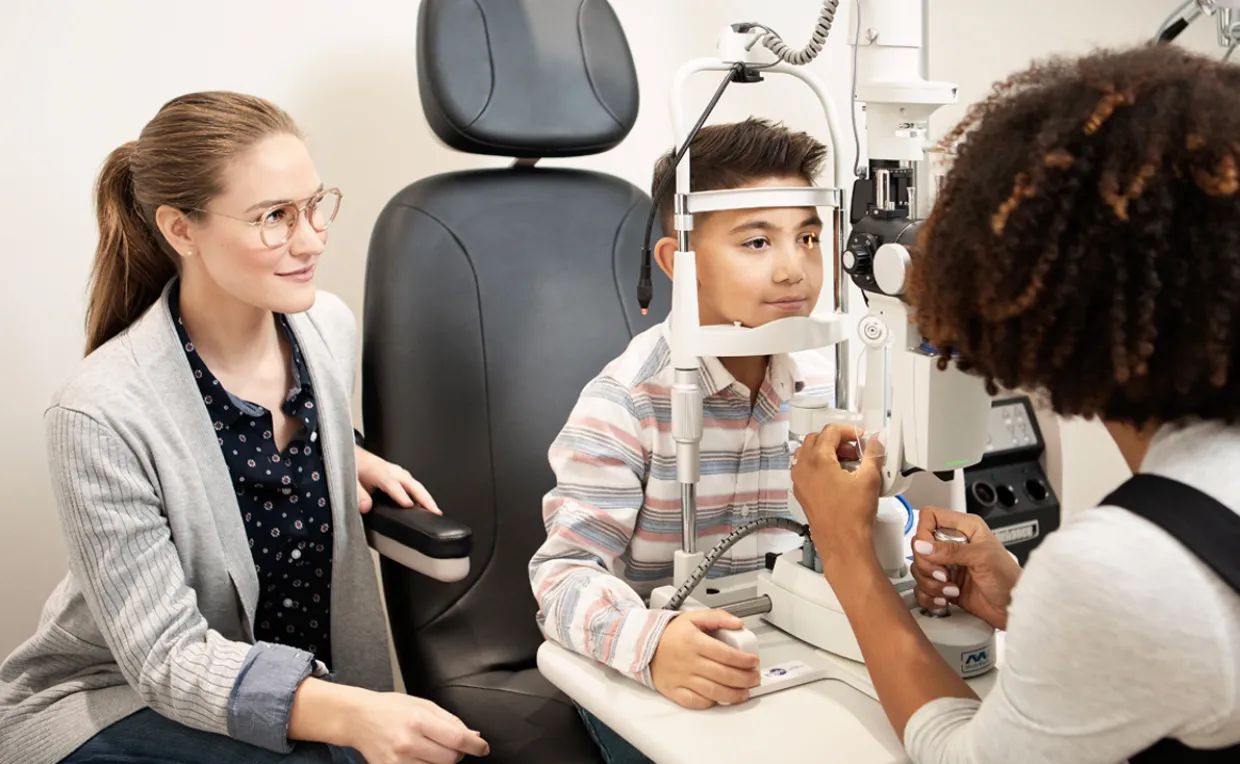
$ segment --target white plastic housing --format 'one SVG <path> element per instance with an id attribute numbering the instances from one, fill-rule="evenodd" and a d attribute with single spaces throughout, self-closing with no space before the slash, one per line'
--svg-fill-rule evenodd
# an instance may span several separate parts
<path id="1" fill-rule="evenodd" d="M 900 402 L 896 405 L 908 414 L 904 422 L 905 463 L 928 472 L 947 472 L 977 464 L 984 454 L 990 403 L 983 381 L 978 377 L 961 372 L 953 365 L 941 371 L 937 368 L 937 358 L 925 355 L 904 354 L 908 363 L 903 373 L 908 375 L 897 388 Z"/>
<path id="2" fill-rule="evenodd" d="M 859 14 L 853 14 L 848 42 L 858 41 L 857 60 L 857 98 L 866 104 L 868 154 L 871 159 L 918 161 L 923 160 L 924 144 L 928 136 L 928 119 L 940 106 L 956 102 L 957 90 L 955 83 L 925 80 L 921 75 L 921 48 L 924 19 L 921 0 L 859 0 Z M 860 39 L 856 35 L 858 22 L 861 26 Z"/>
<path id="3" fill-rule="evenodd" d="M 909 307 L 899 299 L 873 293 L 869 298 L 869 311 L 860 325 L 868 348 L 866 382 L 862 392 L 862 422 L 867 433 L 887 432 L 882 495 L 889 496 L 902 492 L 909 484 L 905 473 L 914 468 L 929 472 L 950 472 L 979 462 L 984 454 L 990 405 L 982 379 L 963 373 L 953 365 L 940 372 L 936 357 L 920 349 L 921 333 L 910 320 Z M 879 331 L 867 334 L 866 327 L 878 327 Z"/>
<path id="4" fill-rule="evenodd" d="M 687 208 L 690 214 L 736 209 L 819 207 L 839 207 L 841 196 L 839 189 L 822 187 L 794 187 L 767 187 L 695 192 L 689 194 Z"/>
<path id="5" fill-rule="evenodd" d="M 902 503 L 894 497 L 884 497 L 879 499 L 879 505 L 873 535 L 875 548 L 880 565 L 890 578 L 898 578 L 904 576 L 907 572 L 906 544 L 904 531 L 908 515 Z"/>
<path id="6" fill-rule="evenodd" d="M 773 571 L 762 571 L 757 578 L 757 594 L 770 597 L 772 609 L 762 618 L 774 626 L 811 645 L 850 660 L 863 662 L 861 651 L 848 620 L 836 595 L 823 576 L 799 564 L 800 551 L 784 553 L 777 561 Z M 893 582 L 918 625 L 942 657 L 965 679 L 980 675 L 995 667 L 995 631 L 983 621 L 954 606 L 950 606 L 950 615 L 941 619 L 923 615 L 913 593 L 912 580 L 906 577 Z"/>
<path id="7" fill-rule="evenodd" d="M 860 426 L 861 414 L 832 408 L 828 399 L 803 393 L 797 393 L 789 403 L 789 428 L 790 436 L 799 441 L 812 432 L 819 432 L 829 424 L 844 424 Z"/>
<path id="8" fill-rule="evenodd" d="M 461 581 L 468 576 L 470 569 L 470 561 L 468 557 L 449 559 L 432 558 L 412 548 L 371 530 L 367 535 L 368 544 L 382 556 L 399 563 L 409 569 L 435 580 L 448 583 Z"/>

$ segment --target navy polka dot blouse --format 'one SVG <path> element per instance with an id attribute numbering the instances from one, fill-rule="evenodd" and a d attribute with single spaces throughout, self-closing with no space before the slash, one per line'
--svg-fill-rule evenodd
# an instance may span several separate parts
<path id="1" fill-rule="evenodd" d="M 257 640 L 285 644 L 308 651 L 331 667 L 330 618 L 330 595 L 332 568 L 332 516 L 323 458 L 318 441 L 318 415 L 308 370 L 288 321 L 283 315 L 277 317 L 293 351 L 292 386 L 281 409 L 287 416 L 301 420 L 303 425 L 281 453 L 274 444 L 272 414 L 262 406 L 237 398 L 225 390 L 199 357 L 180 318 L 177 287 L 172 288 L 170 303 L 173 319 L 230 471 L 245 526 L 260 587 L 254 635 Z"/>

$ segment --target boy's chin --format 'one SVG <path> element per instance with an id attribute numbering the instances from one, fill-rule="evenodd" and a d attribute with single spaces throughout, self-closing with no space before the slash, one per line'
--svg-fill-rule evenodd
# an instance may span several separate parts
<path id="1" fill-rule="evenodd" d="M 757 327 L 783 318 L 808 316 L 814 311 L 814 306 L 811 302 L 807 302 L 802 305 L 794 307 L 776 306 L 768 304 L 763 305 L 753 313 L 751 326 Z"/>

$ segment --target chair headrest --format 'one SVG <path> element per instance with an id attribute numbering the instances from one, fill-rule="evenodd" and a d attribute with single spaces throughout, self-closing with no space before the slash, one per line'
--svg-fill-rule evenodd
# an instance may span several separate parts
<path id="1" fill-rule="evenodd" d="M 637 77 L 629 45 L 616 15 L 606 0 L 422 0 L 418 25 L 418 72 L 423 109 L 434 134 L 451 147 L 468 153 L 527 158 L 571 157 L 605 152 L 621 142 L 633 127 L 639 106 Z"/>

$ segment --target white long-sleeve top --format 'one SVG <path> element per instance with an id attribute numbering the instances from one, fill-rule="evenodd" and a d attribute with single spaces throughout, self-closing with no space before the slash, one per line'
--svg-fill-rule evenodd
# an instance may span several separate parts
<path id="1" fill-rule="evenodd" d="M 1048 537 L 1032 554 L 1013 594 L 1002 666 L 995 688 L 982 702 L 941 698 L 918 709 L 905 728 L 905 744 L 915 764 L 1120 763 L 1164 737 L 1176 738 L 1193 748 L 1215 748 L 1240 743 L 1240 596 L 1174 538 L 1150 522 L 1117 507 L 1087 509 Z M 1200 422 L 1179 431 L 1166 426 L 1156 435 L 1140 470 L 1185 482 L 1240 513 L 1240 428 Z"/>

